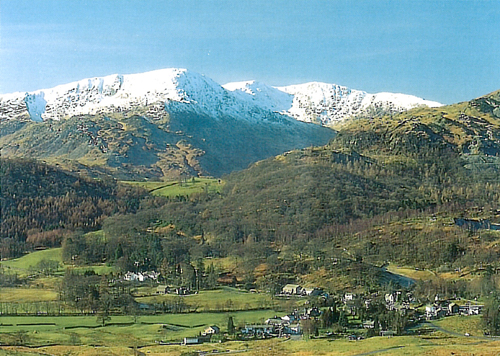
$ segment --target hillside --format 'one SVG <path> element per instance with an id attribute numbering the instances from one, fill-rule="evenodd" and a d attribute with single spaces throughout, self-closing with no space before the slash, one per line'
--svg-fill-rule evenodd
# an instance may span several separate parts
<path id="1" fill-rule="evenodd" d="M 117 213 L 132 213 L 137 211 L 141 199 L 146 196 L 146 192 L 139 188 L 117 185 L 113 180 L 103 181 L 96 181 L 73 175 L 56 168 L 38 162 L 15 159 L 15 160 L 1 158 L 1 225 L 0 236 L 2 240 L 2 257 L 21 255 L 28 248 L 42 246 L 46 247 L 59 246 L 64 238 L 71 235 L 75 230 L 88 231 L 98 229 L 104 218 Z"/>
<path id="2" fill-rule="evenodd" d="M 403 113 L 376 118 L 359 118 L 344 123 L 328 145 L 291 151 L 256 163 L 244 170 L 227 175 L 222 190 L 205 191 L 187 196 L 158 199 L 132 215 L 108 217 L 102 224 L 105 242 L 81 235 L 65 240 L 65 256 L 80 255 L 82 265 L 89 259 L 93 262 L 114 262 L 124 269 L 159 269 L 162 265 L 173 266 L 209 256 L 233 256 L 242 260 L 235 272 L 252 283 L 265 283 L 267 276 L 275 282 L 299 278 L 315 281 L 315 275 L 325 269 L 324 281 L 340 280 L 351 274 L 345 285 L 373 286 L 384 275 L 377 267 L 388 261 L 412 266 L 422 265 L 448 269 L 455 267 L 475 270 L 480 262 L 494 263 L 499 252 L 496 243 L 498 238 L 493 231 L 483 239 L 454 225 L 454 217 L 486 218 L 498 223 L 496 202 L 500 201 L 500 181 L 497 167 L 500 120 L 498 115 L 499 91 L 471 101 L 438 108 L 417 108 Z M 130 143 L 141 138 L 154 140 L 167 139 L 146 118 L 136 115 L 121 121 L 125 128 L 115 127 L 103 116 L 98 123 L 123 134 Z M 95 115 L 60 120 L 59 125 L 78 125 L 89 122 L 81 136 L 94 137 Z M 114 150 L 124 149 L 128 157 L 146 163 L 148 156 L 131 150 L 133 145 L 121 146 L 118 140 L 107 146 Z M 183 113 L 181 131 L 204 130 L 203 124 L 193 118 L 190 122 Z M 175 115 L 169 115 L 164 125 L 175 125 Z M 372 275 L 369 285 L 359 276 Z M 332 269 L 332 260 L 341 261 Z"/>
<path id="3" fill-rule="evenodd" d="M 497 166 L 500 144 L 500 125 L 498 92 L 469 102 L 433 109 L 416 109 L 397 115 L 374 119 L 358 119 L 345 124 L 334 139 L 326 146 L 301 150 L 261 162 L 244 171 L 232 174 L 228 179 L 224 206 L 232 201 L 245 202 L 257 200 L 256 205 L 278 213 L 284 219 L 280 223 L 286 223 L 288 215 L 296 217 L 302 213 L 310 219 L 318 227 L 332 222 L 345 223 L 353 219 L 364 218 L 402 209 L 424 209 L 446 204 L 488 204 L 496 201 L 497 191 L 492 187 L 498 184 Z M 307 228 L 300 224 L 300 230 L 307 232 Z M 484 188 L 488 183 L 492 186 L 482 190 L 479 186 Z"/>
<path id="4" fill-rule="evenodd" d="M 396 156 L 408 155 L 413 156 L 423 156 L 429 149 L 438 150 L 447 148 L 457 153 L 467 162 L 473 162 L 494 163 L 499 153 L 500 138 L 499 134 L 500 124 L 500 95 L 498 91 L 470 101 L 433 109 L 419 108 L 392 117 L 386 117 L 381 120 L 353 120 L 346 122 L 341 128 L 343 138 L 336 140 L 342 144 L 367 155 Z"/>
<path id="5" fill-rule="evenodd" d="M 369 94 L 333 84 L 315 83 L 277 88 L 256 82 L 230 83 L 222 86 L 205 76 L 182 69 L 174 68 L 132 75 L 115 75 L 99 78 L 92 78 L 30 93 L 14 93 L 0 96 L 0 151 L 3 157 L 20 157 L 44 160 L 52 164 L 93 176 L 111 175 L 120 179 L 170 179 L 201 175 L 218 176 L 246 168 L 249 164 L 295 149 L 326 144 L 335 135 L 335 131 L 324 127 L 352 116 L 401 112 L 410 108 L 424 106 L 437 106 L 441 104 L 402 94 Z M 322 125 L 307 124 L 311 121 Z"/>
<path id="6" fill-rule="evenodd" d="M 39 123 L 33 122 L 5 121 L 0 124 L 3 135 L 0 139 L 2 157 L 23 157 L 39 159 L 90 175 L 110 174 L 120 179 L 142 179 L 146 178 L 165 179 L 203 175 L 219 176 L 234 170 L 243 169 L 253 162 L 273 156 L 294 148 L 325 143 L 336 133 L 332 130 L 294 121 L 267 125 L 255 125 L 247 121 L 239 121 L 229 118 L 219 120 L 195 114 L 185 113 L 177 113 L 168 116 L 168 122 L 159 123 L 147 114 L 134 114 L 121 112 L 112 117 L 84 115 L 63 120 Z M 281 120 L 274 114 L 269 114 L 273 120 Z"/>
<path id="7" fill-rule="evenodd" d="M 240 273 L 250 279 L 265 275 L 268 281 L 287 280 L 301 278 L 317 283 L 344 279 L 346 286 L 359 284 L 366 287 L 366 282 L 359 276 L 373 275 L 372 283 L 381 277 L 380 271 L 369 266 L 380 266 L 389 261 L 403 265 L 433 267 L 442 269 L 463 268 L 474 270 L 485 264 L 495 264 L 499 253 L 498 244 L 500 236 L 494 231 L 479 233 L 483 238 L 454 224 L 454 217 L 487 218 L 494 222 L 499 222 L 496 202 L 500 201 L 500 181 L 495 163 L 499 120 L 496 113 L 498 92 L 469 102 L 433 109 L 415 109 L 401 114 L 375 119 L 360 119 L 345 124 L 334 139 L 326 146 L 312 147 L 286 153 L 257 163 L 245 170 L 227 175 L 225 186 L 220 194 L 191 197 L 188 202 L 170 202 L 160 210 L 150 212 L 149 221 L 140 220 L 144 230 L 149 228 L 159 239 L 166 234 L 177 244 L 183 241 L 191 247 L 176 255 L 177 260 L 183 255 L 185 260 L 194 254 L 237 256 L 241 260 Z M 109 227 L 121 223 L 110 219 Z M 474 142 L 480 142 L 475 149 L 470 149 Z M 333 260 L 342 262 L 332 266 Z M 323 277 L 315 279 L 318 272 Z M 157 226 L 169 226 L 163 230 Z"/>
<path id="8" fill-rule="evenodd" d="M 75 236 L 64 245 L 65 256 L 81 255 L 83 265 L 89 257 L 93 262 L 115 262 L 123 268 L 138 268 L 133 262 L 144 261 L 142 268 L 157 269 L 164 264 L 171 266 L 209 256 L 237 256 L 242 262 L 235 271 L 252 283 L 264 274 L 282 280 L 294 279 L 325 268 L 329 271 L 324 281 L 345 278 L 348 269 L 354 273 L 348 285 L 364 282 L 358 277 L 367 273 L 373 276 L 372 283 L 384 275 L 372 265 L 380 266 L 389 261 L 406 265 L 420 265 L 451 268 L 454 264 L 463 268 L 477 268 L 478 260 L 493 262 L 497 253 L 495 233 L 478 243 L 478 239 L 452 223 L 455 217 L 485 218 L 498 222 L 496 202 L 500 201 L 500 182 L 495 161 L 499 135 L 498 96 L 498 92 L 468 102 L 434 109 L 418 108 L 397 115 L 353 120 L 345 123 L 328 145 L 292 151 L 255 163 L 247 169 L 227 175 L 222 189 L 204 191 L 184 197 L 172 197 L 146 204 L 137 213 L 112 217 L 96 222 L 91 228 L 102 227 L 106 237 L 104 249 L 102 240 Z M 142 136 L 150 138 L 157 134 L 148 121 L 136 116 L 122 122 L 128 123 L 129 141 Z M 336 272 L 331 269 L 331 260 L 345 261 Z M 60 121 L 61 125 L 79 122 L 75 119 Z M 136 158 L 145 161 L 148 156 L 137 154 Z M 78 120 L 90 120 L 88 116 L 82 116 Z M 193 130 L 201 128 L 192 122 Z M 86 132 L 94 132 L 89 125 Z"/>

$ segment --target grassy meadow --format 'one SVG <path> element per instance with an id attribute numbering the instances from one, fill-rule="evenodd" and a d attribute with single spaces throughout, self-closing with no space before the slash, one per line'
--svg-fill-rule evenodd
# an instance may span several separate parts
<path id="1" fill-rule="evenodd" d="M 109 347 L 118 346 L 127 347 L 151 345 L 161 342 L 179 342 L 185 337 L 193 337 L 197 335 L 210 325 L 218 325 L 224 330 L 227 324 L 227 319 L 229 315 L 233 316 L 236 325 L 242 325 L 249 323 L 259 323 L 276 312 L 270 311 L 244 311 L 235 313 L 195 313 L 140 316 L 136 320 L 129 316 L 113 316 L 106 326 L 102 327 L 97 321 L 96 316 L 61 316 L 57 317 L 41 316 L 24 317 L 24 316 L 0 317 L 0 344 L 5 345 L 20 343 L 18 339 L 20 334 L 26 333 L 26 339 L 23 344 L 31 346 L 40 346 L 49 344 L 68 345 L 75 344 L 105 346 Z"/>
<path id="2" fill-rule="evenodd" d="M 50 260 L 58 262 L 60 265 L 59 271 L 55 273 L 56 276 L 62 274 L 66 268 L 71 268 L 77 271 L 93 270 L 96 274 L 107 274 L 118 271 L 115 267 L 103 264 L 88 266 L 72 266 L 63 264 L 62 257 L 62 248 L 54 248 L 50 249 L 38 251 L 30 253 L 18 258 L 1 262 L 1 266 L 4 270 L 4 272 L 11 273 L 16 273 L 22 277 L 33 275 L 34 270 L 39 263 L 44 260 Z M 36 283 L 43 283 L 48 280 L 42 277 L 36 278 Z M 103 234 L 99 231 L 89 234 Z"/>
<path id="3" fill-rule="evenodd" d="M 58 293 L 54 289 L 40 288 L 30 288 L 26 287 L 16 288 L 7 288 L 5 287 L 0 289 L 0 302 L 16 303 L 37 302 L 41 302 L 54 301 L 58 299 Z"/>
<path id="4" fill-rule="evenodd" d="M 185 181 L 155 182 L 124 181 L 122 183 L 139 186 L 149 191 L 154 196 L 174 197 L 179 196 L 190 196 L 191 194 L 204 192 L 213 193 L 219 192 L 223 186 L 223 182 L 218 179 L 202 177 L 196 178 L 193 177 Z"/>
<path id="5" fill-rule="evenodd" d="M 2 266 L 6 272 L 15 273 L 19 274 L 21 276 L 25 276 L 30 274 L 34 271 L 31 270 L 41 261 L 44 260 L 53 260 L 62 263 L 62 248 L 51 248 L 53 249 L 42 250 L 27 254 L 19 258 L 0 262 Z"/>
<path id="6" fill-rule="evenodd" d="M 298 304 L 297 300 L 285 301 L 287 300 L 273 299 L 268 293 L 253 293 L 229 287 L 221 287 L 214 290 L 199 291 L 198 294 L 194 294 L 182 297 L 185 303 L 196 306 L 197 310 L 204 312 L 224 310 L 251 310 L 258 309 L 281 308 L 287 305 L 292 308 Z M 164 295 L 152 295 L 136 298 L 137 301 L 143 303 L 160 303 L 163 301 L 172 301 L 179 297 L 174 294 L 168 294 Z M 268 317 L 273 316 L 268 313 Z M 147 292 L 142 289 L 141 292 Z"/>
<path id="7" fill-rule="evenodd" d="M 438 326 L 453 333 L 464 335 L 467 333 L 474 337 L 483 337 L 483 328 L 481 324 L 481 315 L 477 315 L 475 316 L 456 316 L 444 318 L 439 320 L 433 321 L 433 324 Z"/>

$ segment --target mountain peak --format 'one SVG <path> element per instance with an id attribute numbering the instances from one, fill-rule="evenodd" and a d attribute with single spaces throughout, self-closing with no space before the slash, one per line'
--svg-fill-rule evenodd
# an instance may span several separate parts
<path id="1" fill-rule="evenodd" d="M 0 107 L 6 107 L 0 119 L 8 119 L 28 113 L 29 118 L 34 121 L 41 121 L 49 119 L 58 120 L 68 117 L 81 114 L 94 114 L 98 112 L 118 110 L 158 102 L 177 102 L 190 103 L 202 101 L 209 89 L 221 90 L 220 86 L 212 80 L 201 75 L 181 68 L 167 68 L 143 73 L 126 75 L 116 74 L 103 77 L 89 78 L 48 89 L 43 89 L 28 93 L 19 93 L 0 95 Z"/>

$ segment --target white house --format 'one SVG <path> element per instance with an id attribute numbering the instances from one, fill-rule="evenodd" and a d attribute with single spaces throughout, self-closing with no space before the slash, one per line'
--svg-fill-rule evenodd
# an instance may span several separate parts
<path id="1" fill-rule="evenodd" d="M 299 320 L 294 316 L 296 315 L 291 314 L 290 315 L 286 315 L 280 318 L 282 319 L 282 320 L 286 322 L 291 323 L 297 320 Z"/>
<path id="2" fill-rule="evenodd" d="M 352 293 L 346 293 L 344 296 L 344 302 L 351 301 L 355 300 L 356 298 L 356 294 Z"/>
<path id="3" fill-rule="evenodd" d="M 136 281 L 143 282 L 145 279 L 144 275 L 141 273 L 136 273 L 128 271 L 124 276 L 124 280 L 129 281 Z"/>
<path id="4" fill-rule="evenodd" d="M 426 317 L 427 319 L 431 319 L 436 317 L 437 315 L 437 310 L 436 306 L 432 305 L 428 305 L 427 307 L 426 305 L 426 312 L 425 310 Z"/>
<path id="5" fill-rule="evenodd" d="M 302 288 L 300 285 L 294 284 L 288 284 L 284 286 L 282 290 L 283 294 L 297 295 L 301 295 L 302 293 Z"/>
<path id="6" fill-rule="evenodd" d="M 394 294 L 390 293 L 386 294 L 385 295 L 385 302 L 388 304 L 394 304 L 395 300 Z"/>
<path id="7" fill-rule="evenodd" d="M 129 272 L 126 272 L 123 278 L 124 280 L 129 281 L 134 281 L 143 282 L 148 279 L 157 280 L 160 274 L 160 273 L 154 271 L 140 272 L 134 273 L 136 272 L 127 271 Z"/>
<path id="8" fill-rule="evenodd" d="M 220 328 L 218 326 L 214 325 L 213 325 L 211 326 L 210 326 L 204 330 L 204 334 L 207 335 L 212 334 L 216 334 L 220 333 Z"/>
<path id="9" fill-rule="evenodd" d="M 245 327 L 240 331 L 244 334 L 251 334 L 258 335 L 269 334 L 274 333 L 275 330 L 273 325 L 245 325 Z"/>

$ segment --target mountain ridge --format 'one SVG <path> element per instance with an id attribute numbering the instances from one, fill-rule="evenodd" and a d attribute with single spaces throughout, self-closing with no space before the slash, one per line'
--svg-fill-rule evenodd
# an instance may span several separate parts
<path id="1" fill-rule="evenodd" d="M 244 81 L 221 85 L 206 76 L 185 69 L 175 68 L 168 68 L 144 73 L 123 75 L 119 74 L 84 79 L 52 88 L 25 93 L 20 92 L 0 95 L 0 120 L 15 118 L 27 118 L 38 122 L 49 119 L 57 120 L 79 114 L 95 114 L 110 108 L 130 109 L 135 106 L 156 103 L 164 103 L 166 110 L 177 111 L 179 105 L 191 104 L 189 108 L 196 112 L 213 116 L 224 115 L 248 119 L 248 115 L 239 115 L 242 111 L 257 113 L 263 111 L 273 111 L 301 121 L 318 123 L 327 126 L 348 117 L 378 110 L 383 110 L 393 113 L 424 105 L 432 107 L 441 106 L 441 104 L 404 94 L 384 93 L 372 94 L 338 85 L 316 82 L 280 87 L 273 87 L 257 81 Z"/>
<path id="2" fill-rule="evenodd" d="M 439 104 L 406 95 L 381 93 L 374 95 L 333 84 L 312 83 L 283 87 L 273 87 L 257 81 L 245 81 L 221 85 L 203 75 L 185 69 L 169 68 L 145 73 L 90 78 L 34 92 L 0 95 L 0 153 L 6 157 L 20 157 L 44 160 L 68 169 L 96 176 L 110 174 L 121 179 L 177 179 L 181 177 L 203 175 L 219 176 L 247 168 L 249 164 L 295 149 L 326 144 L 337 133 L 329 127 L 334 123 L 345 121 L 346 117 L 381 116 L 385 113 L 393 114 L 402 110 L 401 103 L 407 108 Z"/>

